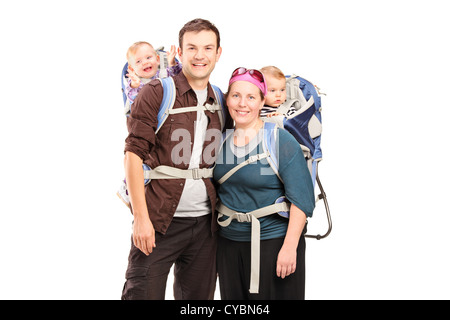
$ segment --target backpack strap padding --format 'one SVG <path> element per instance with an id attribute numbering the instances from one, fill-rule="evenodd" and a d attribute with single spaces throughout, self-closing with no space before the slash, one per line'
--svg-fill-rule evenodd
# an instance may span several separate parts
<path id="1" fill-rule="evenodd" d="M 157 127 L 155 134 L 157 134 L 160 129 L 167 118 L 171 109 L 172 109 L 175 102 L 176 94 L 176 90 L 174 82 L 171 76 L 166 78 L 159 79 L 163 87 L 163 97 L 159 111 L 157 117 L 158 122 Z"/>
<path id="2" fill-rule="evenodd" d="M 268 153 L 268 162 L 271 167 L 280 180 L 283 182 L 279 174 L 279 161 L 278 156 L 279 152 L 278 130 L 278 126 L 274 123 L 268 122 L 264 122 L 264 132 L 263 147 L 264 153 Z"/>

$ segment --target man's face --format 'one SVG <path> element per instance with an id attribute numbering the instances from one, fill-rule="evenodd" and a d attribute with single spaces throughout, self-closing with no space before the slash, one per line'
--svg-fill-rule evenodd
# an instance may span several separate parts
<path id="1" fill-rule="evenodd" d="M 215 33 L 212 31 L 208 31 L 204 30 L 199 32 L 186 32 L 183 37 L 182 48 L 179 48 L 179 54 L 182 64 L 182 69 L 191 86 L 194 89 L 204 89 L 214 68 L 216 63 L 219 59 L 221 54 L 221 48 L 217 48 L 217 41 Z"/>

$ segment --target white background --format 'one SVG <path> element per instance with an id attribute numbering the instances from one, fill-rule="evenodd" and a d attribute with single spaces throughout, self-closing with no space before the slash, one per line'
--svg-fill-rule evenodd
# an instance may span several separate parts
<path id="1" fill-rule="evenodd" d="M 448 3 L 439 0 L 317 1 L 194 1 L 4 1 L 0 4 L 1 52 L 1 114 L 0 137 L 2 152 L 0 171 L 0 299 L 120 299 L 129 249 L 132 216 L 114 193 L 123 175 L 123 149 L 126 132 L 120 85 L 120 74 L 127 48 L 135 41 L 147 40 L 156 46 L 178 44 L 178 30 L 190 19 L 201 17 L 214 22 L 221 32 L 223 53 L 211 80 L 225 91 L 230 72 L 238 66 L 256 68 L 275 64 L 287 74 L 296 73 L 317 84 L 328 95 L 323 98 L 323 127 L 322 146 L 324 159 L 320 167 L 320 175 L 328 196 L 333 220 L 333 231 L 327 239 L 307 239 L 307 299 L 450 299 L 450 261 L 448 252 L 450 213 L 448 206 L 449 153 L 447 149 L 449 89 Z M 311 232 L 321 232 L 324 213 L 320 205 L 309 225 Z M 171 294 L 169 278 L 168 299 Z"/>

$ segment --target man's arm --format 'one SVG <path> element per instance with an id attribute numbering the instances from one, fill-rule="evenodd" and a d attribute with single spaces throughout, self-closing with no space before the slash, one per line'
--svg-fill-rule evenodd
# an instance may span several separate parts
<path id="1" fill-rule="evenodd" d="M 144 254 L 149 255 L 156 246 L 155 241 L 155 231 L 150 219 L 148 212 L 145 198 L 144 183 L 144 175 L 142 166 L 143 162 L 141 158 L 132 152 L 127 151 L 125 155 L 126 160 L 125 163 L 125 171 L 128 191 L 130 196 L 130 200 L 134 217 L 133 232 L 133 242 L 135 246 L 141 250 Z"/>
<path id="2" fill-rule="evenodd" d="M 153 225 L 150 219 L 145 197 L 144 175 L 142 166 L 143 162 L 149 154 L 155 143 L 156 138 L 154 133 L 157 125 L 157 116 L 163 95 L 162 86 L 159 81 L 155 81 L 143 87 L 134 102 L 127 123 L 129 134 L 126 140 L 125 151 L 125 171 L 127 184 L 132 210 L 134 216 L 133 233 L 133 244 L 148 256 L 155 246 L 155 233 Z"/>

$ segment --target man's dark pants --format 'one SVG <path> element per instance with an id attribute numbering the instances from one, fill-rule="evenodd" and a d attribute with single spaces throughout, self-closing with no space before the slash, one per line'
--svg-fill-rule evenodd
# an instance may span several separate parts
<path id="1" fill-rule="evenodd" d="M 216 260 L 217 234 L 211 234 L 211 215 L 192 218 L 174 218 L 165 235 L 156 232 L 156 246 L 148 257 L 132 244 L 130 252 L 128 268 L 126 272 L 126 280 L 122 294 L 122 300 L 142 300 L 147 299 L 164 300 L 165 294 L 167 277 L 171 268 L 174 263 L 174 299 L 179 300 L 202 300 L 213 299 L 216 281 Z"/>

